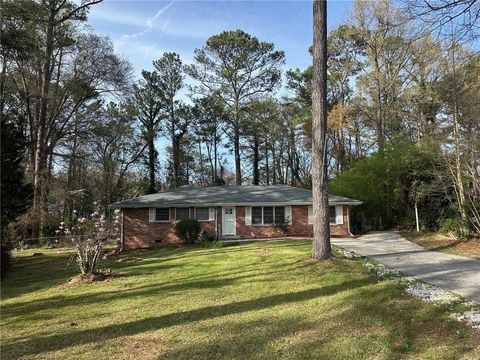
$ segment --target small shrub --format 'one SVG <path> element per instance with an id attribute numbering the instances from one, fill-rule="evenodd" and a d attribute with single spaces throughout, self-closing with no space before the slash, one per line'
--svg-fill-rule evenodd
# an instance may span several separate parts
<path id="1" fill-rule="evenodd" d="M 0 263 L 1 269 L 0 274 L 0 278 L 4 278 L 8 270 L 10 269 L 11 265 L 11 247 L 9 243 L 5 241 L 2 240 L 1 245 Z"/>
<path id="2" fill-rule="evenodd" d="M 49 216 L 43 223 L 41 228 L 41 232 L 44 237 L 52 237 L 56 235 L 56 231 L 58 228 L 58 224 L 61 220 L 57 217 Z"/>
<path id="3" fill-rule="evenodd" d="M 202 244 L 204 242 L 211 242 L 215 240 L 214 237 L 211 236 L 208 232 L 209 231 L 204 230 L 201 235 Z"/>
<path id="4" fill-rule="evenodd" d="M 468 237 L 469 233 L 468 228 L 464 223 L 461 218 L 448 218 L 443 221 L 440 227 L 440 231 L 444 233 L 446 233 L 451 232 L 455 234 L 455 236 L 460 238 L 464 237 Z"/>
<path id="5" fill-rule="evenodd" d="M 197 220 L 193 219 L 186 219 L 182 220 L 176 224 L 176 234 L 184 243 L 188 244 L 192 243 L 198 239 L 200 235 L 201 229 L 201 224 Z"/>
<path id="6" fill-rule="evenodd" d="M 274 229 L 275 229 L 281 232 L 283 236 L 286 236 L 289 226 L 289 220 L 290 219 L 286 218 L 282 221 L 275 221 L 274 226 L 273 224 Z"/>

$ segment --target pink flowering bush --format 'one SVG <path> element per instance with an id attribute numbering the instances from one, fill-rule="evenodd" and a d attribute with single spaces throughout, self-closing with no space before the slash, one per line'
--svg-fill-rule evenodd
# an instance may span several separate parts
<path id="1" fill-rule="evenodd" d="M 79 215 L 75 209 L 73 212 L 73 219 L 71 227 L 66 227 L 64 222 L 61 222 L 56 234 L 69 236 L 76 249 L 76 254 L 74 258 L 78 264 L 82 274 L 95 274 L 97 270 L 97 266 L 106 245 L 110 242 L 116 241 L 118 243 L 120 240 L 120 221 L 119 210 L 116 210 L 113 219 L 109 221 L 106 217 L 99 204 L 95 201 L 94 206 L 95 208 L 88 218 Z"/>

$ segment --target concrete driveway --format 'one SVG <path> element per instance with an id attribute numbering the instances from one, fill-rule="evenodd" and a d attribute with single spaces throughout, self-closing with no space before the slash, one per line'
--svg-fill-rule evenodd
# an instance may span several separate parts
<path id="1" fill-rule="evenodd" d="M 407 240 L 394 232 L 375 232 L 356 238 L 332 238 L 332 243 L 360 255 L 370 257 L 390 268 L 437 286 L 457 293 L 480 304 L 480 260 L 437 252 L 429 251 Z"/>

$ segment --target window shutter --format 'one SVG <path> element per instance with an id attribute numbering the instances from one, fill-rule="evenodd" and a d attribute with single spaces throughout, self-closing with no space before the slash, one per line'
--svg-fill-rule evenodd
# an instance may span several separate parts
<path id="1" fill-rule="evenodd" d="M 308 224 L 313 224 L 313 206 L 308 206 Z"/>
<path id="2" fill-rule="evenodd" d="M 252 207 L 250 206 L 246 206 L 245 209 L 245 224 L 248 225 L 252 225 Z"/>
<path id="3" fill-rule="evenodd" d="M 149 208 L 149 222 L 155 222 L 155 208 Z"/>
<path id="4" fill-rule="evenodd" d="M 290 206 L 285 206 L 285 219 L 288 223 L 290 226 L 292 223 L 292 207 Z"/>
<path id="5" fill-rule="evenodd" d="M 340 205 L 335 207 L 336 219 L 336 224 L 343 224 L 343 206 Z"/>
<path id="6" fill-rule="evenodd" d="M 215 207 L 210 207 L 209 210 L 209 220 L 215 220 Z"/>

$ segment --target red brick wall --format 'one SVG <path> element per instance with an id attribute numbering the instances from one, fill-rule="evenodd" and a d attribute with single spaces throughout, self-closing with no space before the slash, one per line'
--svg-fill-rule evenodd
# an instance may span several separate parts
<path id="1" fill-rule="evenodd" d="M 330 230 L 331 236 L 347 237 L 350 236 L 349 231 L 348 225 L 349 221 L 349 207 L 347 206 L 343 206 L 343 224 L 335 225 L 330 225 Z"/>
<path id="2" fill-rule="evenodd" d="M 237 236 L 244 238 L 260 238 L 281 237 L 282 233 L 274 228 L 273 226 L 251 225 L 247 226 L 245 223 L 245 206 L 236 206 L 236 212 L 237 226 L 236 224 Z"/>
<path id="3" fill-rule="evenodd" d="M 167 244 L 171 245 L 180 244 L 181 242 L 175 234 L 175 208 L 170 208 L 170 215 L 171 221 L 167 223 L 154 223 L 149 222 L 149 208 L 138 208 L 136 209 L 123 209 L 123 227 L 124 249 L 146 248 L 155 246 L 157 244 Z M 205 222 L 201 221 L 202 231 L 206 230 L 210 235 L 214 236 L 215 232 L 215 221 L 209 221 Z"/>
<path id="4" fill-rule="evenodd" d="M 123 209 L 124 219 L 123 224 L 124 248 L 128 249 L 152 247 L 159 243 L 172 245 L 182 243 L 175 234 L 175 221 L 173 220 L 167 223 L 149 223 L 149 208 L 139 208 L 137 209 Z M 236 226 L 237 236 L 241 238 L 261 238 L 280 237 L 283 235 L 272 226 L 245 225 L 245 206 L 236 206 L 236 212 L 237 224 Z M 313 237 L 313 226 L 308 224 L 308 206 L 303 205 L 301 206 L 292 206 L 292 219 L 293 223 L 288 228 L 287 236 L 304 237 Z M 348 206 L 344 206 L 344 224 L 330 226 L 331 236 L 349 236 L 348 229 Z M 215 220 L 205 222 L 201 222 L 202 229 L 207 231 L 213 238 L 215 235 Z M 217 207 L 217 225 L 219 237 L 222 233 L 222 207 Z M 171 219 L 175 219 L 175 208 L 170 208 Z M 193 207 L 191 210 L 193 215 Z"/>
<path id="5" fill-rule="evenodd" d="M 236 207 L 237 217 L 237 236 L 244 238 L 279 237 L 283 236 L 282 233 L 277 230 L 273 226 L 257 225 L 250 225 L 248 227 L 245 223 L 245 207 L 241 206 Z M 308 224 L 308 206 L 304 205 L 294 205 L 292 208 L 292 224 L 288 227 L 287 236 L 300 237 L 313 237 L 313 225 Z M 344 218 L 343 224 L 335 225 L 330 225 L 331 236 L 349 236 L 348 229 L 348 206 L 344 206 L 343 214 Z"/>

